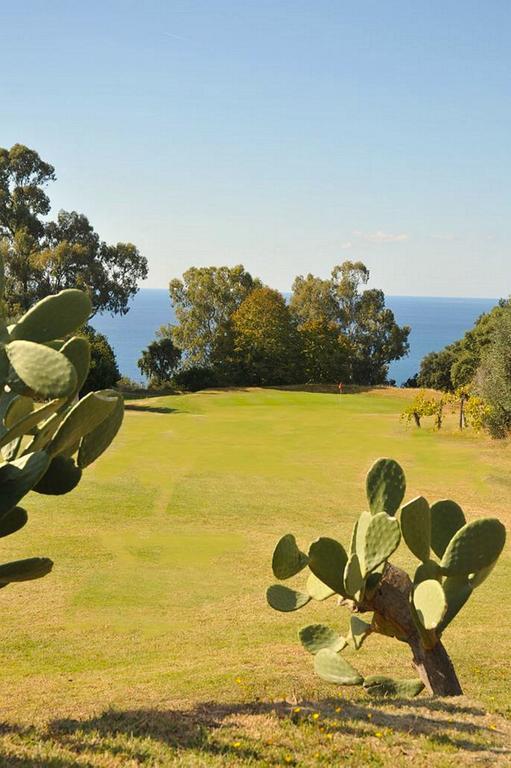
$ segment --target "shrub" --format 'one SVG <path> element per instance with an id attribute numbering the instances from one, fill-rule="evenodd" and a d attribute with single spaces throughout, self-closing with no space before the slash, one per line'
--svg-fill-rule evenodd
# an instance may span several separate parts
<path id="1" fill-rule="evenodd" d="M 218 386 L 218 379 L 215 371 L 209 368 L 196 366 L 180 370 L 174 377 L 174 381 L 177 386 L 184 390 L 193 392 Z"/>

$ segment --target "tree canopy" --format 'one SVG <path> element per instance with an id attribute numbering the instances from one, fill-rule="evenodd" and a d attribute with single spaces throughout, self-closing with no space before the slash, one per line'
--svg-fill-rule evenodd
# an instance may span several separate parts
<path id="1" fill-rule="evenodd" d="M 157 332 L 157 338 L 148 345 L 147 349 L 143 350 L 141 357 L 137 363 L 140 370 L 149 380 L 150 386 L 154 386 L 158 387 L 170 382 L 181 358 L 181 351 L 177 348 L 172 340 L 171 329 L 169 326 L 162 326 Z"/>
<path id="2" fill-rule="evenodd" d="M 333 268 L 330 280 L 311 275 L 296 277 L 289 302 L 277 291 L 263 285 L 240 265 L 233 267 L 193 267 L 185 272 L 182 279 L 172 279 L 169 288 L 177 322 L 172 329 L 172 340 L 182 352 L 181 369 L 197 368 L 208 371 L 219 384 L 334 382 L 343 381 L 357 383 L 379 384 L 386 381 L 389 363 L 407 354 L 409 327 L 398 327 L 390 309 L 386 308 L 383 292 L 378 290 L 362 290 L 369 280 L 369 270 L 360 262 L 347 261 Z"/>
<path id="3" fill-rule="evenodd" d="M 283 296 L 277 291 L 267 287 L 260 287 L 252 291 L 235 312 L 232 319 L 234 335 L 234 353 L 239 362 L 242 380 L 246 383 L 255 385 L 288 384 L 300 381 L 303 377 L 303 364 L 301 352 L 301 340 Z"/>
<path id="4" fill-rule="evenodd" d="M 56 221 L 45 221 L 51 207 L 46 186 L 57 178 L 53 166 L 42 160 L 36 151 L 17 143 L 10 150 L 0 148 L 0 246 L 5 264 L 7 312 L 14 317 L 29 308 L 36 301 L 63 288 L 80 287 L 90 293 L 94 312 L 101 311 L 123 314 L 128 311 L 129 300 L 138 291 L 137 284 L 147 276 L 147 261 L 133 244 L 120 242 L 114 245 L 102 241 L 85 216 L 74 211 L 59 211 Z"/>

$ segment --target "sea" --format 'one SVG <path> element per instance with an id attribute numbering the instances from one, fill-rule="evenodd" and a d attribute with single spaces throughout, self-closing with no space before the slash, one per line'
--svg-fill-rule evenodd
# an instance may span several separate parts
<path id="1" fill-rule="evenodd" d="M 448 344 L 462 337 L 480 315 L 488 311 L 497 303 L 498 299 L 396 296 L 386 295 L 386 305 L 393 311 L 397 324 L 411 326 L 409 355 L 390 364 L 389 379 L 394 379 L 398 386 L 417 372 L 422 358 L 431 351 L 438 351 Z M 175 320 L 167 289 L 141 289 L 131 302 L 129 312 L 124 316 L 98 315 L 91 321 L 95 329 L 106 335 L 115 352 L 121 374 L 139 383 L 146 383 L 136 364 L 141 352 L 155 337 L 156 329 Z"/>

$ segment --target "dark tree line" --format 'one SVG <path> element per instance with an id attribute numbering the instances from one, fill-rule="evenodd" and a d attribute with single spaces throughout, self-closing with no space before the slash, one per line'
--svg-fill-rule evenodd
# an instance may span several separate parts
<path id="1" fill-rule="evenodd" d="M 407 354 L 409 328 L 396 325 L 392 311 L 386 307 L 383 291 L 364 288 L 369 278 L 369 270 L 360 262 L 347 261 L 333 269 L 329 280 L 310 275 L 295 278 L 289 303 L 279 291 L 266 286 L 247 272 L 243 266 L 191 268 L 170 283 L 170 296 L 178 322 L 144 351 L 138 367 L 156 384 L 162 383 L 162 358 L 164 342 L 169 361 L 164 374 L 186 386 L 191 382 L 208 386 L 350 382 L 360 384 L 380 384 L 386 381 L 389 363 Z"/>

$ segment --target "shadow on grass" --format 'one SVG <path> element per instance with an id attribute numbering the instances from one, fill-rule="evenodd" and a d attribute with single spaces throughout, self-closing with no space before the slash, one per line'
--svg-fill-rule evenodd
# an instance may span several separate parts
<path id="1" fill-rule="evenodd" d="M 381 736 L 416 750 L 429 739 L 430 749 L 456 751 L 461 760 L 464 754 L 494 762 L 511 755 L 511 749 L 506 747 L 506 735 L 489 727 L 485 711 L 465 703 L 435 699 L 354 701 L 331 697 L 318 702 L 302 702 L 297 706 L 286 703 L 257 702 L 228 704 L 204 703 L 188 709 L 155 709 L 110 710 L 89 719 L 55 719 L 44 729 L 0 723 L 0 737 L 8 736 L 23 745 L 27 757 L 23 758 L 6 753 L 0 745 L 0 766 L 7 768 L 37 767 L 61 768 L 79 765 L 110 765 L 110 758 L 121 762 L 115 764 L 167 764 L 168 760 L 188 755 L 192 765 L 200 758 L 200 765 L 235 765 L 270 766 L 283 765 L 283 756 L 292 744 L 311 746 L 324 737 L 333 739 L 325 749 L 339 749 L 345 743 L 355 750 L 381 749 L 386 745 L 375 738 Z M 304 765 L 300 758 L 290 757 L 284 761 L 291 765 Z M 28 757 L 37 744 L 37 758 Z M 92 762 L 84 764 L 85 755 Z"/>
<path id="2" fill-rule="evenodd" d="M 155 406 L 148 404 L 143 405 L 126 402 L 125 405 L 125 411 L 132 411 L 147 412 L 165 414 L 183 412 L 180 409 L 163 406 Z"/>

